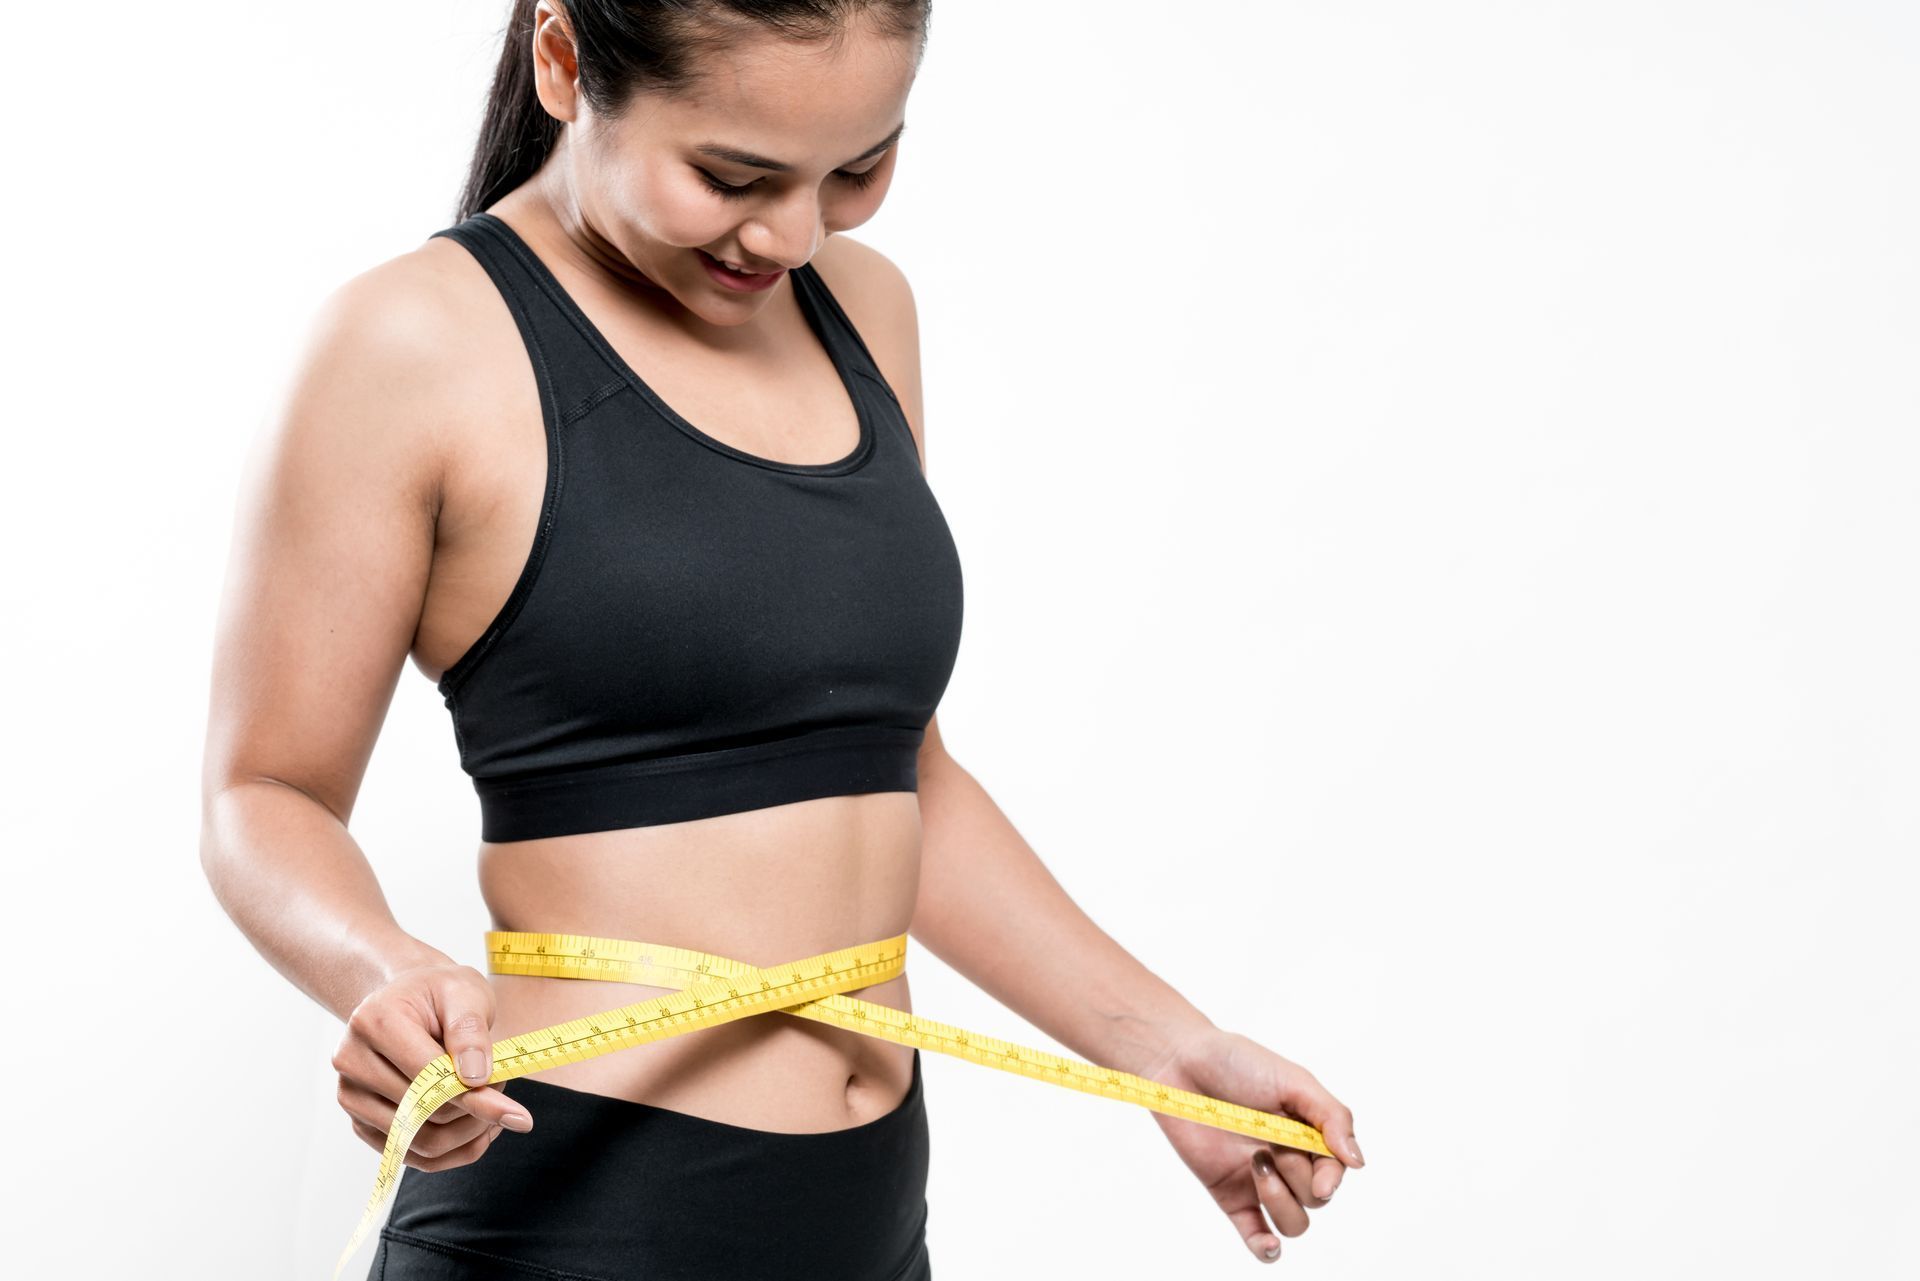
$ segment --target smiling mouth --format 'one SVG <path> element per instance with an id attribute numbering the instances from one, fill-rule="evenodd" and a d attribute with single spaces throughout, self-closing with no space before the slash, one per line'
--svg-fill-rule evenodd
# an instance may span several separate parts
<path id="1" fill-rule="evenodd" d="M 780 269 L 776 268 L 761 270 L 750 269 L 717 257 L 701 249 L 702 254 L 717 265 L 737 275 L 748 278 L 777 274 Z"/>

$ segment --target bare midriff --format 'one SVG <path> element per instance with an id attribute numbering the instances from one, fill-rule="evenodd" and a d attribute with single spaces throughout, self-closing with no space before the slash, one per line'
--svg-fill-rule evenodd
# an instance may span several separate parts
<path id="1" fill-rule="evenodd" d="M 480 846 L 480 888 L 496 930 L 573 933 L 687 947 L 763 966 L 907 933 L 918 891 L 921 816 L 915 792 L 881 792 L 809 800 L 679 823 Z M 899 1107 L 912 1083 L 912 1048 L 780 1012 L 770 1012 L 540 1071 L 534 1078 L 569 1088 L 636 1101 L 742 1127 L 793 1133 L 825 1132 L 863 1124 Z M 495 1040 L 679 990 L 629 983 L 488 974 L 496 997 Z M 908 974 L 844 994 L 910 1012 Z"/>

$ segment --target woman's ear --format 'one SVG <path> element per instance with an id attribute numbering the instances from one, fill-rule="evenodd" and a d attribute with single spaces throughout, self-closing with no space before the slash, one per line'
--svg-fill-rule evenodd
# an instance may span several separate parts
<path id="1" fill-rule="evenodd" d="M 558 121 L 574 122 L 579 114 L 578 63 L 575 42 L 565 15 L 545 0 L 536 5 L 533 21 L 533 69 L 536 93 L 544 109 Z"/>

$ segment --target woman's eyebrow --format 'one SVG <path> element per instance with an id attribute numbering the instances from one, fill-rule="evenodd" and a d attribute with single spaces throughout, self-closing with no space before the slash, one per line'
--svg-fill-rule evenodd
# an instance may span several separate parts
<path id="1" fill-rule="evenodd" d="M 792 172 L 792 165 L 762 156 L 718 142 L 707 142 L 696 145 L 695 151 L 730 163 L 777 172 Z M 844 163 L 856 164 L 884 151 L 897 141 L 907 126 L 903 120 L 888 135 L 861 154 Z"/>

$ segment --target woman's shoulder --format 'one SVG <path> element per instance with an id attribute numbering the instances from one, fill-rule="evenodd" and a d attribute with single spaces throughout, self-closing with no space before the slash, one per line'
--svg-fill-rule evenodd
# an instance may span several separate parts
<path id="1" fill-rule="evenodd" d="M 340 283 L 322 301 L 314 317 L 315 336 L 324 335 L 346 355 L 374 370 L 411 373 L 410 382 L 421 383 L 437 372 L 471 373 L 474 355 L 466 339 L 495 326 L 476 323 L 490 317 L 484 305 L 496 293 L 484 271 L 466 250 L 447 238 L 431 239 L 367 268 Z"/>
<path id="2" fill-rule="evenodd" d="M 810 262 L 855 323 L 864 330 L 863 318 L 871 318 L 878 328 L 893 328 L 904 315 L 911 316 L 915 305 L 911 286 L 903 269 L 878 249 L 839 232 L 829 236 Z"/>
<path id="3" fill-rule="evenodd" d="M 924 450 L 921 404 L 921 369 L 916 301 L 905 271 L 877 248 L 835 232 L 815 254 L 811 262 L 862 337 L 906 413 L 912 431 Z"/>
<path id="4" fill-rule="evenodd" d="M 502 370 L 509 369 L 519 341 L 514 323 L 481 267 L 455 243 L 443 238 L 430 240 L 369 267 L 340 282 L 313 307 L 286 384 L 289 408 L 310 407 L 314 424 L 328 431 L 382 437 L 389 448 L 403 446 L 431 454 L 446 443 L 448 426 L 482 415 L 502 398 Z"/>

